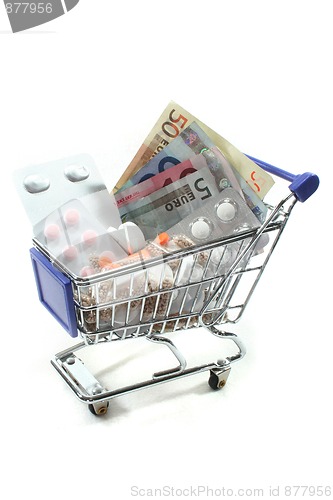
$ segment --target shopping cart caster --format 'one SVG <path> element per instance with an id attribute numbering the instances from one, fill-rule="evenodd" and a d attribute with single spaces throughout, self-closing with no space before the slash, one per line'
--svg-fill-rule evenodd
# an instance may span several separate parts
<path id="1" fill-rule="evenodd" d="M 91 413 L 96 416 L 100 416 L 105 415 L 108 411 L 109 406 L 109 402 L 100 402 L 102 403 L 88 404 L 88 408 Z"/>
<path id="2" fill-rule="evenodd" d="M 225 386 L 230 373 L 231 368 L 232 367 L 228 366 L 227 367 L 220 369 L 214 369 L 210 370 L 210 376 L 208 382 L 209 386 L 214 390 L 219 390 L 223 388 Z"/>

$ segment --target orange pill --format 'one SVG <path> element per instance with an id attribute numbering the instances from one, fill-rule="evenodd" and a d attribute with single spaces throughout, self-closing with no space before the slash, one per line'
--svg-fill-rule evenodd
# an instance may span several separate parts
<path id="1" fill-rule="evenodd" d="M 110 268 L 113 260 L 114 260 L 114 257 L 112 253 L 108 251 L 104 251 L 100 256 L 98 262 L 100 268 Z"/>
<path id="2" fill-rule="evenodd" d="M 170 239 L 169 235 L 165 232 L 162 233 L 161 233 L 156 237 L 155 241 L 162 246 L 164 246 L 168 243 Z"/>

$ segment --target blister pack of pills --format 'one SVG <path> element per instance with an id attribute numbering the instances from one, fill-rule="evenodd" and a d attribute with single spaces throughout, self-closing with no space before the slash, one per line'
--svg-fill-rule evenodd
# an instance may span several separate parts
<path id="1" fill-rule="evenodd" d="M 125 258 L 128 254 L 124 249 L 112 236 L 105 228 L 86 208 L 80 200 L 70 200 L 49 215 L 42 221 L 35 226 L 36 234 L 36 238 L 47 250 L 52 257 L 76 275 L 84 277 L 96 273 L 98 262 L 102 259 L 107 259 L 113 262 Z"/>
<path id="2" fill-rule="evenodd" d="M 171 237 L 175 235 L 184 234 L 190 238 L 197 244 L 207 243 L 211 241 L 227 237 L 240 232 L 250 229 L 258 228 L 260 223 L 238 192 L 231 188 L 226 188 L 216 196 L 208 201 L 197 210 L 186 217 L 179 223 L 168 229 L 167 233 Z"/>
<path id="3" fill-rule="evenodd" d="M 121 222 L 115 199 L 108 191 L 100 174 L 93 160 L 89 155 L 83 154 L 45 163 L 29 166 L 14 172 L 14 181 L 19 195 L 33 227 L 34 236 L 39 231 L 38 224 L 51 214 L 71 200 L 75 199 L 80 200 L 87 210 L 106 228 L 110 226 L 118 227 Z"/>

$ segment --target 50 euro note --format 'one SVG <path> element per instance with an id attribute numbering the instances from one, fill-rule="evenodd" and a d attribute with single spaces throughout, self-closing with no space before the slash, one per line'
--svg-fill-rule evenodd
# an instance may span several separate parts
<path id="1" fill-rule="evenodd" d="M 177 138 L 186 127 L 194 122 L 196 122 L 225 156 L 230 163 L 239 173 L 257 195 L 258 195 L 262 200 L 274 183 L 272 177 L 229 142 L 213 130 L 199 120 L 175 102 L 171 101 L 164 110 L 135 156 L 114 187 L 114 193 L 123 188 L 124 184 L 157 154 Z"/>
<path id="2" fill-rule="evenodd" d="M 200 154 L 214 147 L 214 143 L 210 139 L 197 123 L 193 122 L 180 133 L 176 139 L 169 144 L 157 154 L 154 156 L 124 184 L 120 191 L 142 182 L 170 168 L 171 167 L 191 158 L 194 155 Z"/>
<path id="3" fill-rule="evenodd" d="M 160 233 L 165 231 L 179 222 L 193 211 L 202 206 L 209 199 L 217 195 L 220 191 L 217 186 L 213 175 L 208 167 L 204 168 L 160 189 L 145 197 L 132 203 L 119 208 L 119 212 L 123 223 L 126 222 L 134 222 L 141 230 L 147 240 L 152 240 Z"/>

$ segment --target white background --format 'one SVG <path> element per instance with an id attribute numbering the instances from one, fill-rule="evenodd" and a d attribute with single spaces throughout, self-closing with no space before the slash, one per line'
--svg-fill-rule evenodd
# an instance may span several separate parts
<path id="1" fill-rule="evenodd" d="M 190 486 L 204 485 L 213 488 L 266 488 L 280 486 L 280 497 L 284 498 L 284 485 L 333 486 L 332 465 L 332 350 L 331 297 L 332 275 L 330 234 L 332 205 L 332 27 L 329 1 L 250 1 L 198 0 L 140 1 L 81 0 L 78 6 L 60 19 L 25 33 L 12 34 L 4 10 L 0 5 L 1 80 L 0 105 L 2 194 L 0 199 L 3 228 L 1 243 L 2 278 L 1 365 L 1 449 L 3 461 L 1 486 L 8 498 L 131 498 L 131 487 L 160 488 L 167 484 L 184 490 Z M 74 343 L 38 302 L 29 256 L 31 228 L 11 180 L 12 171 L 23 166 L 85 152 L 93 155 L 111 189 L 170 99 L 176 101 L 243 151 L 296 173 L 312 170 L 320 176 L 322 186 L 307 203 L 297 205 L 281 241 L 240 324 L 232 328 L 245 342 L 249 353 L 241 363 L 234 365 L 227 386 L 219 393 L 208 389 L 206 373 L 113 400 L 106 418 L 95 418 L 74 396 L 48 362 L 52 355 Z M 138 351 L 135 371 L 125 365 L 125 373 L 134 378 L 145 368 Z M 196 350 L 197 345 L 187 331 L 187 346 Z M 124 345 L 119 362 L 127 363 L 127 351 Z M 110 353 L 111 364 L 118 363 L 117 351 Z"/>

